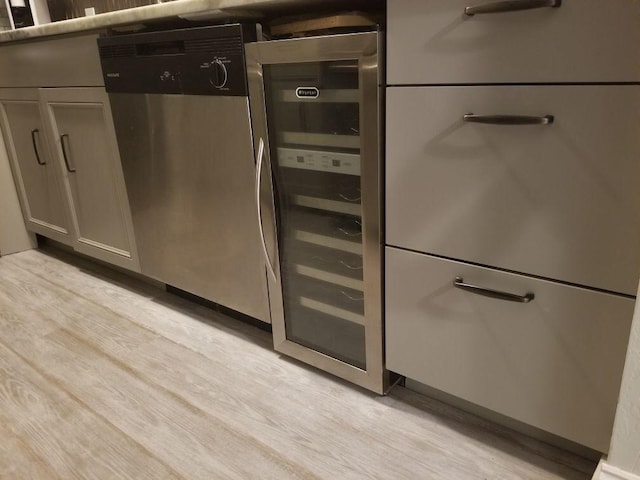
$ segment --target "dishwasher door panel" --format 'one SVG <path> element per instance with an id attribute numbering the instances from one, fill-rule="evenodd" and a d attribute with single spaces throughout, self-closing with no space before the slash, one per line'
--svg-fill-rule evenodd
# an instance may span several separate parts
<path id="1" fill-rule="evenodd" d="M 247 97 L 177 95 L 129 94 L 110 94 L 110 97 L 139 252 L 142 273 L 155 279 L 263 321 L 270 322 L 265 266 L 261 251 L 254 191 L 255 169 Z"/>

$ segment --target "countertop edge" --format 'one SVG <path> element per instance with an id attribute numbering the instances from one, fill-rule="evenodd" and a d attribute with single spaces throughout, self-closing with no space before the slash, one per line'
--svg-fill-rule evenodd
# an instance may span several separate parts
<path id="1" fill-rule="evenodd" d="M 257 18 L 261 15 L 256 11 L 261 8 L 277 6 L 288 6 L 320 3 L 306 0 L 176 0 L 172 2 L 125 9 L 96 15 L 49 23 L 43 25 L 0 32 L 0 46 L 4 44 L 53 36 L 94 31 L 111 27 L 117 27 L 167 18 L 178 17 L 197 20 L 212 20 L 252 18 Z"/>

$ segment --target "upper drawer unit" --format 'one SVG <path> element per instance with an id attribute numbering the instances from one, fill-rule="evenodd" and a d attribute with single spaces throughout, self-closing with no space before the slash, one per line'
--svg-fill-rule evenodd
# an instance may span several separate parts
<path id="1" fill-rule="evenodd" d="M 561 82 L 627 82 L 640 81 L 640 1 L 634 0 L 486 0 L 388 0 L 388 85 L 419 84 L 544 83 Z M 505 12 L 488 13 L 504 5 L 521 8 L 536 6 L 540 8 Z M 467 7 L 478 7 L 467 11 L 473 15 L 464 14 Z"/>
<path id="2" fill-rule="evenodd" d="M 640 116 L 640 85 L 608 85 L 604 86 L 560 86 L 408 87 L 387 89 L 386 196 L 387 244 L 395 246 L 632 295 L 636 294 L 640 263 L 640 139 L 637 129 Z M 499 124 L 530 121 L 541 124 L 521 125 Z M 492 117 L 497 114 L 516 117 Z"/>

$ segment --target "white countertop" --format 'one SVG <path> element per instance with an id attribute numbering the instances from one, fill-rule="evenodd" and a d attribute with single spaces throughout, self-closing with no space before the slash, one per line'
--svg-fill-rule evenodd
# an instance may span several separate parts
<path id="1" fill-rule="evenodd" d="M 38 26 L 0 32 L 0 43 L 87 31 L 138 23 L 147 21 L 173 17 L 179 17 L 196 20 L 221 20 L 229 18 L 237 19 L 246 18 L 259 18 L 263 10 L 284 9 L 295 6 L 298 11 L 307 7 L 313 8 L 326 7 L 332 4 L 337 7 L 349 8 L 351 2 L 345 1 L 340 2 L 323 0 L 176 0 L 170 2 L 122 10 L 85 17 L 55 22 Z"/>

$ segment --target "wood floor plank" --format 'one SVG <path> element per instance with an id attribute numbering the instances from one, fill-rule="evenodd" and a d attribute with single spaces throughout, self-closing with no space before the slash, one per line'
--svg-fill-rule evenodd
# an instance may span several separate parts
<path id="1" fill-rule="evenodd" d="M 42 480 L 51 478 L 72 479 L 136 479 L 148 474 L 161 479 L 178 479 L 174 474 L 133 442 L 58 389 L 27 364 L 22 357 L 6 345 L 7 340 L 4 334 L 0 344 L 0 423 L 28 444 L 30 449 L 37 457 L 41 470 L 38 474 Z M 5 324 L 4 317 L 0 317 L 3 333 Z M 34 335 L 38 342 L 43 341 L 42 337 Z"/>
<path id="2" fill-rule="evenodd" d="M 186 340 L 183 345 L 189 347 L 194 339 L 201 338 L 203 332 L 211 332 L 210 325 L 215 325 L 215 332 L 202 338 L 209 349 L 226 349 L 228 336 L 241 337 L 249 343 L 256 344 L 272 349 L 273 343 L 270 335 L 244 323 L 227 317 L 206 307 L 199 305 L 166 292 L 120 272 L 116 272 L 99 265 L 72 256 L 64 252 L 53 250 L 54 255 L 44 253 L 38 250 L 31 250 L 20 254 L 3 257 L 5 262 L 27 269 L 33 273 L 79 296 L 107 308 L 128 319 L 162 335 L 170 332 L 172 340 Z M 67 263 L 59 258 L 74 262 L 73 264 Z M 168 308 L 171 315 L 167 318 Z"/>
<path id="3" fill-rule="evenodd" d="M 315 478 L 312 474 L 290 462 L 270 447 L 259 442 L 248 433 L 237 432 L 218 419 L 212 418 L 180 399 L 156 388 L 132 374 L 124 364 L 118 364 L 76 336 L 62 330 L 53 331 L 42 338 L 28 336 L 28 330 L 37 330 L 42 321 L 34 318 L 32 307 L 26 307 L 21 315 L 23 330 L 10 339 L 18 347 L 32 352 L 32 361 L 62 386 L 101 415 L 111 419 L 114 425 L 141 444 L 187 478 L 226 478 L 253 478 L 259 466 L 260 479 Z M 1 279 L 3 290 L 12 290 L 6 280 L 11 277 L 5 269 Z"/>
<path id="4" fill-rule="evenodd" d="M 60 478 L 56 475 L 47 462 L 40 457 L 36 455 L 31 446 L 16 435 L 0 422 L 0 479 L 40 480 L 45 479 L 56 480 Z"/>
<path id="5" fill-rule="evenodd" d="M 48 336 L 61 351 L 72 351 L 83 359 L 92 358 L 91 369 L 106 365 L 132 385 L 141 382 L 153 391 L 158 388 L 178 405 L 189 405 L 212 421 L 234 431 L 244 432 L 260 444 L 282 453 L 306 478 L 315 475 L 322 478 L 374 478 L 475 479 L 479 478 L 576 480 L 589 478 L 593 463 L 542 444 L 401 388 L 388 397 L 379 397 L 294 362 L 283 359 L 273 352 L 268 334 L 117 273 L 112 275 L 102 267 L 75 261 L 71 265 L 37 250 L 0 259 L 0 288 L 12 295 L 14 301 L 26 289 L 34 312 L 46 310 L 51 321 L 62 328 Z M 122 405 L 100 406 L 104 415 L 116 415 Z M 110 381 L 100 387 L 107 396 Z M 158 455 L 165 456 L 164 450 L 153 450 Z M 87 385 L 74 387 L 86 392 Z M 137 384 L 140 392 L 150 392 Z M 86 382 L 87 372 L 79 377 Z"/>
<path id="6" fill-rule="evenodd" d="M 71 314 L 59 320 L 75 332 L 90 336 L 115 357 L 126 359 L 129 366 L 138 366 L 149 375 L 162 372 L 153 379 L 168 388 L 172 385 L 181 395 L 189 394 L 189 400 L 213 414 L 235 422 L 236 427 L 261 434 L 264 442 L 280 445 L 295 462 L 305 462 L 327 478 L 341 474 L 346 478 L 376 477 L 381 474 L 379 465 L 370 463 L 371 457 L 388 458 L 389 470 L 404 478 L 411 478 L 429 471 L 433 462 L 426 462 L 428 449 L 412 456 L 402 451 L 402 445 L 397 447 L 383 442 L 372 442 L 366 449 L 362 449 L 363 429 L 350 427 L 340 417 L 336 418 L 326 410 L 323 391 L 307 395 L 313 403 L 300 410 L 299 399 L 288 399 L 287 387 L 274 382 L 274 372 L 278 372 L 277 376 L 286 379 L 289 375 L 279 369 L 299 368 L 285 362 L 280 362 L 273 353 L 260 349 L 256 354 L 273 356 L 276 362 L 263 373 L 259 356 L 253 367 L 243 377 L 237 366 L 248 361 L 252 350 L 242 352 L 242 343 L 223 357 L 224 362 L 205 358 L 184 348 L 174 352 L 177 346 L 158 336 L 149 336 L 149 332 L 137 331 L 114 318 L 102 320 L 94 315 L 90 326 Z M 71 311 L 76 300 L 68 294 L 53 298 L 42 288 L 34 297 L 54 311 L 59 303 Z M 207 385 L 215 395 L 204 395 L 196 390 L 199 385 Z M 221 396 L 226 397 L 225 409 L 211 412 L 211 406 L 220 406 Z M 139 347 L 131 348 L 126 339 L 135 338 L 137 333 Z M 264 391 L 273 391 L 273 396 L 265 397 Z M 297 409 L 296 419 L 291 419 L 291 412 Z M 439 447 L 430 450 L 437 454 L 443 450 Z M 206 370 L 197 370 L 200 365 L 206 365 Z M 457 462 L 453 455 L 448 455 L 453 463 Z M 173 365 L 180 366 L 177 371 L 171 369 Z M 376 397 L 364 395 L 363 400 Z M 189 382 L 183 382 L 181 378 L 188 378 Z M 342 431 L 338 437 L 336 431 Z"/>

